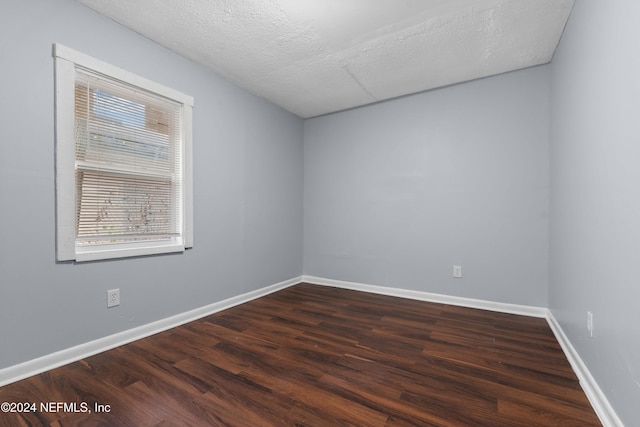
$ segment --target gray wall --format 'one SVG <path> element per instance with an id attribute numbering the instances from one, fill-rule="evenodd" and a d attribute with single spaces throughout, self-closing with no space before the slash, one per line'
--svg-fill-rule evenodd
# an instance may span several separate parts
<path id="1" fill-rule="evenodd" d="M 210 72 L 133 33 L 72 0 L 3 0 L 0 10 L 0 92 L 4 100 L 0 106 L 0 239 L 0 369 L 11 365 L 176 314 L 300 275 L 302 271 L 302 120 L 243 91 Z M 52 45 L 55 41 L 194 96 L 194 152 L 195 248 L 184 254 L 82 264 L 55 264 L 55 226 L 53 70 Z M 122 306 L 106 310 L 106 290 L 120 286 Z"/>
<path id="2" fill-rule="evenodd" d="M 625 425 L 639 425 L 640 413 L 640 246 L 640 57 L 638 53 L 640 4 L 635 0 L 600 1 L 583 0 L 577 1 L 552 65 L 551 172 L 550 308 Z M 588 338 L 586 324 L 587 310 L 594 314 L 594 338 Z"/>
<path id="3" fill-rule="evenodd" d="M 541 306 L 547 306 L 548 262 L 548 188 L 549 68 L 544 66 L 475 81 L 305 121 L 304 273 L 313 276 L 496 301 Z M 463 265 L 463 279 L 452 279 L 453 264 Z"/>

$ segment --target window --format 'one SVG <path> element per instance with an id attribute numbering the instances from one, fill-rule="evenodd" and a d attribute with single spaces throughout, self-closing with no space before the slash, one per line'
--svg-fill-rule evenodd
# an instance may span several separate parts
<path id="1" fill-rule="evenodd" d="M 192 245 L 191 123 L 193 98 L 87 56 L 57 43 L 54 47 L 56 82 L 56 192 L 57 214 L 57 260 L 83 261 L 184 251 Z"/>

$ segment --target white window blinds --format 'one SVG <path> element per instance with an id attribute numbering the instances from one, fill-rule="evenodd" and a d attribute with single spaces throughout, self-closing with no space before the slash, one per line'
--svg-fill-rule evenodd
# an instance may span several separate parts
<path id="1" fill-rule="evenodd" d="M 75 88 L 75 134 L 76 234 L 77 244 L 86 245 L 151 240 L 167 240 L 179 235 L 182 228 L 182 187 L 181 119 L 181 104 L 160 97 L 85 70 L 77 69 Z"/>
<path id="2" fill-rule="evenodd" d="M 54 46 L 56 94 L 56 186 L 57 260 L 62 261 L 84 261 L 175 252 L 181 252 L 192 246 L 193 230 L 191 151 L 193 98 L 182 93 L 60 45 Z"/>

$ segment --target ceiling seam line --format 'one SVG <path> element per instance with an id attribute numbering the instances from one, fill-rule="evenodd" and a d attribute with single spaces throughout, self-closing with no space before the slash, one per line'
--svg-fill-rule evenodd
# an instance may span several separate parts
<path id="1" fill-rule="evenodd" d="M 342 67 L 350 76 L 366 94 L 374 100 L 377 101 L 379 100 L 372 94 L 366 88 L 350 70 L 348 65 L 345 65 Z"/>

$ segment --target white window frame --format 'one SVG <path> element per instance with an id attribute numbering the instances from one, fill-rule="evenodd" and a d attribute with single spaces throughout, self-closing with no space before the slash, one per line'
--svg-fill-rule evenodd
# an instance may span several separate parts
<path id="1" fill-rule="evenodd" d="M 56 255 L 58 261 L 87 261 L 180 252 L 193 246 L 192 118 L 194 101 L 192 97 L 79 52 L 57 43 L 52 47 L 55 63 L 56 187 Z M 182 183 L 183 187 L 182 196 L 182 233 L 178 238 L 166 241 L 95 245 L 84 248 L 78 246 L 76 239 L 75 127 L 75 87 L 77 67 L 81 67 L 159 95 L 182 104 Z"/>

